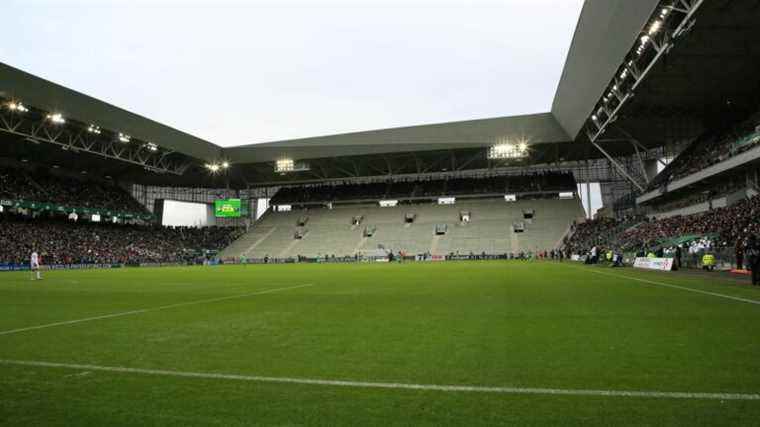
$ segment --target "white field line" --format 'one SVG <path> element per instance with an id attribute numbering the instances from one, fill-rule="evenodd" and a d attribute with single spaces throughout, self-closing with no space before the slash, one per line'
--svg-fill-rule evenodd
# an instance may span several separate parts
<path id="1" fill-rule="evenodd" d="M 237 299 L 287 290 L 313 286 L 313 284 L 306 284 L 294 286 L 277 288 L 243 294 L 192 301 L 173 304 L 156 307 L 109 314 L 73 320 L 52 323 L 27 327 L 3 331 L 0 331 L 0 336 L 54 327 L 107 319 L 139 314 L 170 309 L 180 307 Z"/>
<path id="2" fill-rule="evenodd" d="M 24 366 L 121 373 L 174 377 L 273 383 L 362 388 L 413 390 L 451 392 L 466 392 L 506 394 L 553 395 L 614 397 L 672 399 L 740 400 L 760 400 L 760 394 L 680 392 L 611 390 L 542 388 L 506 387 L 463 385 L 445 385 L 402 383 L 370 382 L 359 381 L 257 376 L 249 375 L 194 372 L 120 367 L 18 360 L 0 360 L 0 365 Z"/>
<path id="3" fill-rule="evenodd" d="M 623 275 L 600 271 L 592 267 L 576 267 L 579 269 L 613 277 L 623 278 L 644 283 L 665 287 L 687 291 L 722 298 L 750 304 L 760 305 L 760 301 L 734 296 L 718 293 L 696 289 L 684 286 L 676 285 L 655 281 Z"/>

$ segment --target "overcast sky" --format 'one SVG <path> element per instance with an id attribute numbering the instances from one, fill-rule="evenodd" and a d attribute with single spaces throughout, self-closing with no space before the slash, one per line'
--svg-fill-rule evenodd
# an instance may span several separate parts
<path id="1" fill-rule="evenodd" d="M 1 27 L 0 61 L 224 146 L 238 145 L 353 131 L 549 111 L 582 5 L 582 0 L 471 0 L 451 1 L 401 0 L 339 0 L 203 1 L 139 0 L 122 1 L 0 0 Z"/>

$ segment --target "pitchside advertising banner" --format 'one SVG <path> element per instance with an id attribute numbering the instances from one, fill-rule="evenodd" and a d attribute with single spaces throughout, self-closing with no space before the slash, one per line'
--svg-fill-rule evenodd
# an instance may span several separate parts
<path id="1" fill-rule="evenodd" d="M 42 270 L 52 270 L 75 269 L 101 269 L 120 268 L 121 264 L 55 264 L 53 265 L 46 265 L 42 266 Z M 5 271 L 28 271 L 30 268 L 29 264 L 16 264 L 0 263 L 0 272 Z"/>
<path id="2" fill-rule="evenodd" d="M 671 271 L 673 268 L 673 258 L 657 258 L 637 257 L 634 262 L 633 267 L 638 268 L 655 270 L 666 271 Z"/>

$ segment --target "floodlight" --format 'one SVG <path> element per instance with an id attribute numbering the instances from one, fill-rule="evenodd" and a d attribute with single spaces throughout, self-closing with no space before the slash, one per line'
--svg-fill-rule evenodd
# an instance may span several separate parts
<path id="1" fill-rule="evenodd" d="M 27 107 L 26 107 L 20 102 L 9 102 L 7 105 L 8 109 L 12 111 L 17 112 L 23 113 L 29 111 Z"/>
<path id="2" fill-rule="evenodd" d="M 662 21 L 658 20 L 651 25 L 651 26 L 649 30 L 649 35 L 652 35 L 659 31 L 662 25 Z"/>
<path id="3" fill-rule="evenodd" d="M 65 118 L 59 113 L 51 113 L 46 116 L 47 119 L 53 123 L 58 125 L 65 124 L 66 122 Z"/>

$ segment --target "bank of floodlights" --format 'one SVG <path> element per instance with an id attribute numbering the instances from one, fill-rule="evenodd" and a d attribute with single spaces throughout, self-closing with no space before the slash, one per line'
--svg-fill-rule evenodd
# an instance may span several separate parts
<path id="1" fill-rule="evenodd" d="M 56 125 L 61 125 L 66 123 L 66 119 L 63 117 L 61 113 L 51 113 L 46 116 L 47 120 Z"/>
<path id="2" fill-rule="evenodd" d="M 230 167 L 230 163 L 226 161 L 222 161 L 224 162 L 220 162 L 206 163 L 204 166 L 211 175 L 219 173 L 224 170 L 228 169 Z"/>
<path id="3" fill-rule="evenodd" d="M 488 148 L 488 159 L 497 160 L 506 160 L 523 159 L 529 156 L 528 144 L 523 141 L 516 143 L 499 143 Z"/>
<path id="4" fill-rule="evenodd" d="M 280 159 L 275 162 L 275 173 L 284 173 L 293 172 L 295 168 L 295 163 L 293 159 Z"/>
<path id="5" fill-rule="evenodd" d="M 660 8 L 653 15 L 649 21 L 643 28 L 631 51 L 620 68 L 611 81 L 607 90 L 589 117 L 587 131 L 589 138 L 593 141 L 603 133 L 607 125 L 616 119 L 618 111 L 633 95 L 640 82 L 645 78 L 651 67 L 659 58 L 668 53 L 673 44 L 672 40 L 684 34 L 693 23 L 693 15 L 703 2 L 702 0 L 694 1 L 679 0 L 681 1 L 663 1 Z M 674 23 L 669 21 L 674 12 L 685 15 Z M 654 55 L 646 55 L 651 51 Z"/>

